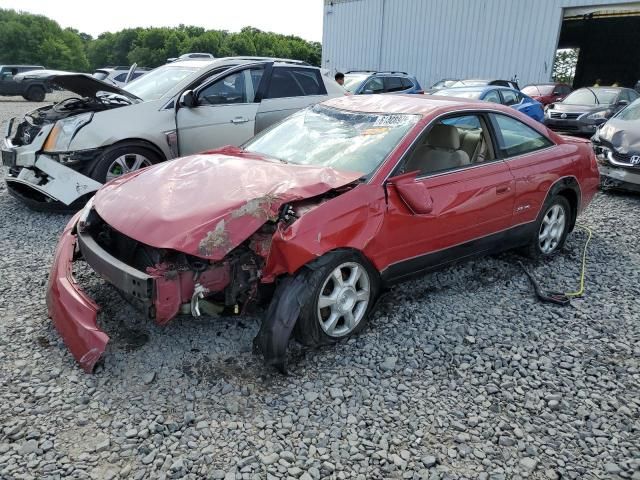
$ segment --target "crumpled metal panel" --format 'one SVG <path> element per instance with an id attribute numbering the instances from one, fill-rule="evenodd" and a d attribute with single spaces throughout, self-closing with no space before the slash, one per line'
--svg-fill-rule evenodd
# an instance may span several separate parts
<path id="1" fill-rule="evenodd" d="M 610 120 L 599 130 L 597 135 L 600 141 L 608 142 L 618 152 L 622 154 L 640 154 L 640 122 L 636 121 L 625 121 L 614 118 Z"/>
<path id="2" fill-rule="evenodd" d="M 96 195 L 94 205 L 98 213 L 111 227 L 136 240 L 153 247 L 172 249 L 218 262 L 230 251 L 246 239 L 267 221 L 276 219 L 282 204 L 305 198 L 310 198 L 351 183 L 361 177 L 360 173 L 338 171 L 332 168 L 286 164 L 255 155 L 234 147 L 226 147 L 220 150 L 174 160 L 114 180 L 103 187 Z"/>

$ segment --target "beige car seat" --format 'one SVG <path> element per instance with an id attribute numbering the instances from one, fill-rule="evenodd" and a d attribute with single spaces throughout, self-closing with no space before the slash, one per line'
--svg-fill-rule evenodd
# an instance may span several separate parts
<path id="1" fill-rule="evenodd" d="M 414 154 L 407 164 L 405 171 L 409 171 L 418 170 L 423 173 L 429 173 L 447 170 L 470 164 L 470 157 L 461 147 L 460 135 L 458 129 L 452 125 L 437 124 L 431 130 L 427 136 L 423 144 L 419 146 Z"/>

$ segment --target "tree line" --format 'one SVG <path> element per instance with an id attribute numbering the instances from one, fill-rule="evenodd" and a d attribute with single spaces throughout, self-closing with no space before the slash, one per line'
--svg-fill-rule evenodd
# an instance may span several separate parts
<path id="1" fill-rule="evenodd" d="M 113 33 L 108 32 L 101 34 L 96 38 L 72 28 L 61 28 L 58 23 L 44 16 L 0 8 L 0 64 L 34 64 L 43 65 L 47 68 L 77 71 L 88 71 L 110 65 L 127 65 L 135 63 L 142 67 L 156 67 L 165 63 L 167 59 L 188 52 L 206 52 L 218 57 L 238 55 L 283 57 L 302 60 L 314 65 L 321 65 L 321 43 L 307 41 L 299 37 L 266 32 L 248 26 L 236 33 L 223 30 L 208 30 L 201 27 L 181 25 L 177 27 L 130 28 Z"/>

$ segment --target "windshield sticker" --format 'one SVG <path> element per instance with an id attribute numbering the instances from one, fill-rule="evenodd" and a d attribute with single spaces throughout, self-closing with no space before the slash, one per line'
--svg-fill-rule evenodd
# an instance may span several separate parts
<path id="1" fill-rule="evenodd" d="M 373 128 L 367 128 L 361 131 L 360 135 L 366 136 L 364 135 L 377 135 L 386 133 L 391 129 L 388 127 L 375 127 Z"/>
<path id="2" fill-rule="evenodd" d="M 394 127 L 406 124 L 409 120 L 409 117 L 405 115 L 388 115 L 384 116 L 378 116 L 376 120 L 373 125 L 373 127 Z"/>

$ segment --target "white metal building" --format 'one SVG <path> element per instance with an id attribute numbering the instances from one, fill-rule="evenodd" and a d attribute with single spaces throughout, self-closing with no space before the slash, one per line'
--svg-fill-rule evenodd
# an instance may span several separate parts
<path id="1" fill-rule="evenodd" d="M 366 70 L 384 71 L 393 70 L 414 73 L 425 89 L 442 78 L 512 79 L 516 74 L 520 85 L 550 80 L 556 48 L 580 47 L 580 57 L 574 85 L 587 84 L 597 79 L 633 85 L 640 75 L 640 2 L 627 0 L 325 0 L 324 13 L 322 66 L 333 71 Z"/>

